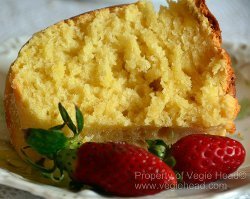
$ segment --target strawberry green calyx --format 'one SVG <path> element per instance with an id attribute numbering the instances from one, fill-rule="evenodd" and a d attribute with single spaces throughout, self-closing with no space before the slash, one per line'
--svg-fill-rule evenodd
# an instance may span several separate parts
<path id="1" fill-rule="evenodd" d="M 161 159 L 169 166 L 172 168 L 174 167 L 176 163 L 175 159 L 171 154 L 170 146 L 167 145 L 164 141 L 159 139 L 154 139 L 156 140 L 146 140 L 146 141 L 148 145 L 148 151 L 155 155 Z"/>
<path id="2" fill-rule="evenodd" d="M 27 129 L 26 140 L 30 147 L 32 148 L 42 155 L 43 155 L 49 158 L 50 159 L 52 159 L 55 154 L 60 150 L 64 148 L 68 145 L 68 139 L 63 133 L 61 130 L 51 130 L 37 129 L 29 128 L 31 129 Z M 55 141 L 56 139 L 56 143 Z"/>
<path id="3" fill-rule="evenodd" d="M 47 129 L 34 128 L 30 128 L 25 130 L 26 134 L 25 138 L 28 145 L 22 149 L 22 152 L 27 161 L 42 172 L 46 176 L 56 180 L 56 181 L 60 181 L 63 177 L 63 171 L 66 171 L 70 176 L 73 171 L 73 166 L 75 161 L 78 148 L 82 145 L 82 138 L 80 134 L 83 129 L 84 122 L 82 113 L 77 106 L 75 106 L 76 116 L 76 120 L 77 124 L 75 125 L 69 115 L 65 108 L 59 102 L 58 106 L 61 116 L 63 120 L 63 124 L 58 125 L 46 130 Z M 25 152 L 26 148 L 31 148 L 40 154 L 54 161 L 54 165 L 52 169 L 47 169 L 31 161 Z M 73 137 L 69 138 L 65 136 L 62 130 L 66 124 L 70 130 L 74 133 Z M 56 170 L 60 170 L 61 176 L 59 177 L 53 177 Z"/>
<path id="4" fill-rule="evenodd" d="M 77 127 L 76 126 L 72 121 L 72 120 L 66 110 L 62 105 L 63 104 L 59 103 L 58 107 L 62 118 L 64 122 L 61 126 L 64 126 L 65 124 L 72 130 L 74 134 L 78 134 L 82 131 L 84 123 L 83 115 L 77 106 L 75 106 L 76 115 Z M 54 127 L 53 127 L 51 128 L 56 128 Z M 57 125 L 56 127 L 58 127 Z M 60 125 L 59 126 L 60 128 Z"/>
<path id="5" fill-rule="evenodd" d="M 162 159 L 165 157 L 167 150 L 169 150 L 169 146 L 167 145 L 166 144 L 163 140 L 157 139 L 155 140 L 146 140 L 146 141 L 148 145 L 148 151 Z"/>
<path id="6" fill-rule="evenodd" d="M 151 153 L 155 155 L 165 162 L 169 167 L 174 168 L 176 164 L 176 160 L 174 157 L 171 153 L 171 146 L 167 145 L 163 140 L 159 139 L 154 139 L 156 140 L 146 140 L 146 142 L 148 145 L 148 151 Z M 182 177 L 178 171 L 174 170 L 175 174 L 176 174 L 177 180 L 178 182 L 182 182 Z"/>
<path id="7" fill-rule="evenodd" d="M 29 146 L 35 150 L 42 155 L 46 156 L 51 159 L 59 150 L 66 148 L 74 149 L 79 147 L 82 143 L 80 133 L 82 131 L 83 127 L 83 116 L 81 112 L 77 106 L 75 106 L 76 114 L 77 128 L 76 126 L 72 121 L 72 120 L 66 110 L 62 105 L 60 102 L 58 106 L 62 118 L 64 122 L 63 124 L 55 126 L 47 130 L 43 129 L 35 128 L 30 128 L 26 130 L 26 140 Z M 67 138 L 64 134 L 62 130 L 62 128 L 66 125 L 71 129 L 75 136 L 71 138 Z"/>

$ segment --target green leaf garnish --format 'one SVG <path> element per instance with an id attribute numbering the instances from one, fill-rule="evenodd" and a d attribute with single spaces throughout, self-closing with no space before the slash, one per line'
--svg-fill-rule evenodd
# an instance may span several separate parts
<path id="1" fill-rule="evenodd" d="M 63 120 L 66 124 L 74 133 L 75 134 L 77 134 L 77 130 L 75 125 L 74 124 L 65 108 L 63 107 L 61 103 L 59 103 L 58 107 L 62 118 Z"/>
<path id="2" fill-rule="evenodd" d="M 48 129 L 48 130 L 36 128 L 32 128 L 26 129 L 26 135 L 25 139 L 28 144 L 28 146 L 22 148 L 21 151 L 26 161 L 32 165 L 36 169 L 40 170 L 43 176 L 51 179 L 56 182 L 63 180 L 64 176 L 64 170 L 72 173 L 70 161 L 71 162 L 75 160 L 69 160 L 66 166 L 65 166 L 64 162 L 60 162 L 61 156 L 63 152 L 67 152 L 65 157 L 63 157 L 64 160 L 71 157 L 68 153 L 70 150 L 72 154 L 76 154 L 78 149 L 82 144 L 83 139 L 80 133 L 83 129 L 84 125 L 84 120 L 83 115 L 80 110 L 77 106 L 75 106 L 77 127 L 73 122 L 68 113 L 61 103 L 59 103 L 58 106 L 61 116 L 63 120 L 63 124 L 57 125 Z M 43 164 L 44 164 L 45 157 L 41 158 L 38 162 L 33 162 L 24 151 L 29 148 L 31 148 L 36 151 L 40 154 L 52 160 L 53 160 L 54 164 L 53 168 L 49 169 L 45 168 Z M 66 124 L 73 132 L 74 136 L 69 138 L 65 136 L 62 130 Z"/>
<path id="3" fill-rule="evenodd" d="M 27 129 L 27 136 L 26 140 L 29 146 L 30 146 L 39 153 L 48 157 L 48 158 L 52 158 L 54 154 L 55 154 L 61 149 L 65 147 L 68 141 L 68 139 L 63 133 L 61 130 L 51 130 L 39 129 L 29 128 L 31 129 Z"/>
<path id="4" fill-rule="evenodd" d="M 82 130 L 84 125 L 84 120 L 83 115 L 79 108 L 76 106 L 75 105 L 76 116 L 77 126 L 78 132 L 79 134 Z"/>

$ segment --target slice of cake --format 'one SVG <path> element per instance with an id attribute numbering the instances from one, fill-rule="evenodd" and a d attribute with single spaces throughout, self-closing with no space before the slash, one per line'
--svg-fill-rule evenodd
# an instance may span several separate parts
<path id="1" fill-rule="evenodd" d="M 239 110 L 238 102 L 235 96 L 235 77 L 228 54 L 221 47 L 221 36 L 219 26 L 215 18 L 209 11 L 204 0 L 182 0 L 169 2 L 167 7 L 162 6 L 157 13 L 150 2 L 142 1 L 134 4 L 118 6 L 98 10 L 80 15 L 53 25 L 42 31 L 35 34 L 21 50 L 16 61 L 12 64 L 7 81 L 5 97 L 6 118 L 12 142 L 18 152 L 25 145 L 23 128 L 46 128 L 63 123 L 57 108 L 59 101 L 69 110 L 69 114 L 74 118 L 74 104 L 78 106 L 84 114 L 85 126 L 82 139 L 96 141 L 125 141 L 142 145 L 147 138 L 160 138 L 171 143 L 185 134 L 201 132 L 205 133 L 223 135 L 227 132 L 235 132 L 234 120 Z M 70 136 L 68 129 L 65 126 L 65 132 Z"/>

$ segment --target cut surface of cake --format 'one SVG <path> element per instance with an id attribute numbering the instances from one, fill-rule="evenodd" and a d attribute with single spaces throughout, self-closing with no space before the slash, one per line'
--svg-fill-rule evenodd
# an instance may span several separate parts
<path id="1" fill-rule="evenodd" d="M 181 0 L 177 1 L 168 1 L 168 6 L 161 6 L 159 12 L 155 11 L 151 2 L 143 1 L 132 4 L 106 8 L 87 13 L 59 22 L 36 34 L 24 45 L 15 61 L 12 65 L 7 80 L 5 96 L 6 119 L 11 135 L 11 141 L 18 152 L 25 145 L 23 128 L 47 128 L 62 123 L 58 108 L 58 102 L 62 103 L 74 119 L 74 105 L 77 105 L 84 114 L 84 124 L 83 139 L 95 141 L 125 141 L 142 145 L 147 138 L 161 138 L 168 142 L 176 140 L 183 134 L 200 132 L 223 135 L 227 132 L 235 132 L 234 121 L 239 110 L 238 102 L 235 96 L 235 77 L 231 65 L 229 56 L 221 46 L 221 34 L 217 21 L 207 8 L 204 0 Z M 65 127 L 65 132 L 70 136 L 69 130 Z"/>

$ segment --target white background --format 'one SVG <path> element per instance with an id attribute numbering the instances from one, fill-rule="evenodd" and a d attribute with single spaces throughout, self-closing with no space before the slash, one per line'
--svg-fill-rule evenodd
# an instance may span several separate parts
<path id="1" fill-rule="evenodd" d="M 0 43 L 8 39 L 22 35 L 30 35 L 48 26 L 61 20 L 93 9 L 116 4 L 121 4 L 135 1 L 131 0 L 126 0 L 122 1 L 116 0 L 47 0 L 0 0 Z M 250 16 L 250 0 L 207 0 L 207 4 L 220 23 L 223 34 L 223 39 L 227 41 L 240 42 L 250 42 L 250 28 L 249 24 Z M 165 4 L 165 0 L 152 0 L 156 5 Z"/>

